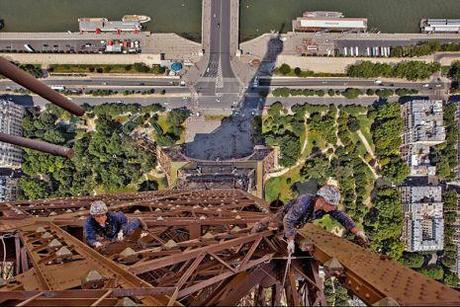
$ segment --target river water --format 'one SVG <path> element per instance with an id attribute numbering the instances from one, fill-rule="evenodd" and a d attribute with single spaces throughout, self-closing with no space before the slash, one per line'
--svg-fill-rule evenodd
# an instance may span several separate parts
<path id="1" fill-rule="evenodd" d="M 106 17 L 110 19 L 119 20 L 124 14 L 144 14 L 152 17 L 152 21 L 147 24 L 146 29 L 155 32 L 174 32 L 197 39 L 201 30 L 201 0 L 0 0 L 0 19 L 4 19 L 6 25 L 3 31 L 30 31 L 37 32 L 78 30 L 77 17 Z M 284 31 L 291 29 L 291 20 L 301 15 L 304 10 L 334 10 L 343 12 L 347 17 L 367 17 L 369 21 L 369 29 L 374 31 L 391 32 L 419 32 L 419 22 L 421 18 L 460 18 L 460 0 L 241 0 L 240 37 L 244 40 L 272 30 L 279 30 L 285 24 Z"/>

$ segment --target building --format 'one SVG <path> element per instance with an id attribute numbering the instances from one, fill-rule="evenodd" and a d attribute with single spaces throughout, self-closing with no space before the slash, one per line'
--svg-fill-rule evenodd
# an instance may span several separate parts
<path id="1" fill-rule="evenodd" d="M 106 18 L 79 18 L 78 20 L 79 24 L 79 28 L 80 32 L 136 32 L 142 30 L 142 26 L 140 21 L 134 21 L 136 20 L 130 21 L 127 20 L 123 21 L 110 21 Z"/>
<path id="2" fill-rule="evenodd" d="M 264 193 L 264 182 L 268 173 L 277 166 L 277 150 L 263 146 L 257 145 L 249 156 L 239 159 L 220 161 L 209 161 L 193 159 L 185 155 L 183 146 L 177 146 L 158 148 L 157 156 L 160 165 L 166 175 L 170 187 L 174 187 L 178 189 L 212 189 L 237 188 L 253 194 L 259 197 L 263 197 Z"/>
<path id="3" fill-rule="evenodd" d="M 460 33 L 460 19 L 422 19 L 420 23 L 421 32 L 424 33 Z"/>
<path id="4" fill-rule="evenodd" d="M 404 122 L 403 143 L 406 144 L 411 144 L 418 143 L 432 146 L 444 142 L 446 134 L 443 124 L 443 106 L 441 100 L 412 100 L 402 104 L 402 115 Z"/>
<path id="5" fill-rule="evenodd" d="M 19 194 L 18 181 L 18 177 L 14 175 L 16 174 L 10 169 L 1 169 L 0 167 L 0 202 L 8 201 L 12 201 L 16 200 Z"/>
<path id="6" fill-rule="evenodd" d="M 352 31 L 365 32 L 367 29 L 367 18 L 345 18 L 343 14 L 339 12 L 304 12 L 303 17 L 299 17 L 292 21 L 293 32 L 307 32 L 328 31 L 339 32 Z"/>
<path id="7" fill-rule="evenodd" d="M 406 102 L 402 105 L 401 110 L 404 126 L 402 137 L 403 143 L 400 149 L 402 157 L 410 167 L 410 176 L 436 176 L 436 167 L 430 162 L 430 152 L 431 146 L 439 144 L 445 141 L 446 133 L 443 124 L 443 112 L 441 100 L 414 100 Z"/>
<path id="8" fill-rule="evenodd" d="M 0 132 L 12 135 L 22 136 L 22 119 L 24 114 L 24 110 L 22 106 L 18 105 L 11 101 L 0 99 Z M 20 147 L 1 142 L 0 143 L 0 168 L 9 168 L 16 169 L 21 167 L 22 157 L 22 151 Z"/>
<path id="9" fill-rule="evenodd" d="M 404 220 L 403 227 L 403 239 L 406 244 L 406 250 L 410 252 L 443 250 L 444 241 L 444 224 L 443 213 L 442 190 L 441 186 L 434 186 L 427 183 L 420 185 L 405 185 L 399 188 L 403 207 Z"/>

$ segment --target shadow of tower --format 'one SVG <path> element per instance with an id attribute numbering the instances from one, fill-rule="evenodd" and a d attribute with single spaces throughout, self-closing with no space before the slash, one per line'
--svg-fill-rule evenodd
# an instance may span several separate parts
<path id="1" fill-rule="evenodd" d="M 271 82 L 271 78 L 264 78 L 272 75 L 272 72 L 278 57 L 282 52 L 284 47 L 281 34 L 285 26 L 283 22 L 278 33 L 274 33 L 267 43 L 265 53 L 255 73 L 250 79 L 249 83 L 245 85 L 245 91 L 237 106 L 233 111 L 232 115 L 222 120 L 221 125 L 209 134 L 197 134 L 192 142 L 185 144 L 185 151 L 186 155 L 192 158 L 203 160 L 226 160 L 242 158 L 251 154 L 255 145 L 262 145 L 262 139 L 260 138 L 261 128 L 261 120 L 257 115 L 262 112 L 267 102 L 267 96 L 270 90 Z"/>

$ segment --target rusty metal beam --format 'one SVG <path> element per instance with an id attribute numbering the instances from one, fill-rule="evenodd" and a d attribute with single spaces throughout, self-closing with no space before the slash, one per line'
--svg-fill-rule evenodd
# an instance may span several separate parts
<path id="1" fill-rule="evenodd" d="M 308 224 L 300 232 L 299 240 L 306 238 L 313 243 L 313 256 L 319 263 L 323 264 L 332 258 L 336 258 L 344 268 L 345 281 L 344 286 L 349 289 L 357 296 L 366 303 L 372 305 L 387 297 L 394 299 L 400 305 L 446 305 L 456 306 L 460 301 L 460 293 L 438 282 L 408 268 L 386 257 L 370 251 L 326 231 L 312 224 Z"/>
<path id="2" fill-rule="evenodd" d="M 250 234 L 251 225 L 264 216 L 263 201 L 258 205 L 246 192 L 229 190 L 203 191 L 170 191 L 109 195 L 94 197 L 67 198 L 11 203 L 0 209 L 6 212 L 19 210 L 31 214 L 22 219 L 14 214 L 0 221 L 0 228 L 13 225 L 27 240 L 26 245 L 32 253 L 42 253 L 31 270 L 17 276 L 20 282 L 37 275 L 36 266 L 43 270 L 46 279 L 50 279 L 51 288 L 56 287 L 57 283 L 68 286 L 75 285 L 66 279 L 75 264 L 86 268 L 90 265 L 100 267 L 104 276 L 118 276 L 109 280 L 108 286 L 96 295 L 87 296 L 75 295 L 74 301 L 90 305 L 98 300 L 101 305 L 115 302 L 115 287 L 138 288 L 137 280 L 146 284 L 144 291 L 154 291 L 155 287 L 161 287 L 167 296 L 156 294 L 151 295 L 163 304 L 180 302 L 186 305 L 201 304 L 255 304 L 265 300 L 272 300 L 272 304 L 279 305 L 284 290 L 289 304 L 325 304 L 322 282 L 318 274 L 318 264 L 323 264 L 335 257 L 344 267 L 343 280 L 346 287 L 368 304 L 374 304 L 383 298 L 392 298 L 400 305 L 421 304 L 433 304 L 452 305 L 460 300 L 458 293 L 388 259 L 364 249 L 311 225 L 307 225 L 297 238 L 298 245 L 306 251 L 296 254 L 284 288 L 281 284 L 286 260 L 285 244 L 278 239 L 274 230 Z M 148 223 L 150 235 L 142 240 L 130 239 L 115 243 L 107 254 L 92 249 L 56 225 L 72 225 L 68 232 L 78 230 L 81 235 L 82 217 L 86 217 L 89 204 L 95 199 L 103 199 L 114 209 L 124 211 L 129 218 L 140 217 Z M 35 221 L 44 224 L 51 233 L 75 253 L 73 261 L 50 266 L 46 264 L 56 259 L 55 255 L 44 248 L 45 244 L 29 232 L 36 227 L 29 224 Z M 71 302 L 70 296 L 48 297 L 49 290 L 39 289 L 45 293 L 33 300 L 31 304 L 48 303 L 52 306 Z M 261 289 L 272 287 L 271 298 L 260 294 Z M 119 252 L 128 246 L 135 251 L 121 257 Z M 22 285 L 0 288 L 0 292 L 14 289 L 19 290 Z M 26 287 L 43 287 L 36 281 L 31 281 Z M 276 266 L 274 271 L 260 271 L 268 265 Z M 20 300 L 13 301 L 17 304 L 40 292 L 36 292 Z M 124 275 L 133 277 L 133 282 L 126 281 Z M 42 218 L 29 218 L 36 214 L 43 214 Z M 59 272 L 63 275 L 57 280 L 52 280 Z M 49 216 L 50 210 L 58 215 Z M 413 296 L 410 291 L 418 294 L 418 298 Z M 310 244 L 301 244 L 304 239 Z M 114 289 L 112 293 L 108 294 L 109 289 Z"/>
<path id="3" fill-rule="evenodd" d="M 171 265 L 185 261 L 197 257 L 203 253 L 212 252 L 214 253 L 243 244 L 250 242 L 256 241 L 262 236 L 269 236 L 274 233 L 271 231 L 266 231 L 256 234 L 250 234 L 246 236 L 222 242 L 217 243 L 204 247 L 188 251 L 185 251 L 178 255 L 174 255 L 169 257 L 151 260 L 142 262 L 134 265 L 129 268 L 129 271 L 135 274 L 141 274 L 153 270 Z"/>
<path id="4" fill-rule="evenodd" d="M 74 153 L 71 148 L 64 147 L 38 140 L 34 139 L 30 139 L 18 136 L 15 136 L 0 132 L 0 142 L 3 142 L 19 146 L 36 150 L 54 155 L 58 155 L 71 159 Z"/>
<path id="5" fill-rule="evenodd" d="M 73 114 L 77 116 L 82 116 L 86 111 L 80 106 L 74 103 L 68 99 L 63 95 L 58 93 L 52 89 L 48 86 L 36 79 L 29 74 L 19 68 L 4 58 L 0 56 L 0 74 L 39 95 L 49 101 L 57 105 Z"/>

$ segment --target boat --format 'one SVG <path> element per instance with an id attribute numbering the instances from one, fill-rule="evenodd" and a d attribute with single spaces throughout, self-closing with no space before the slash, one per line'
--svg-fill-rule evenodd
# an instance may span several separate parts
<path id="1" fill-rule="evenodd" d="M 148 16 L 144 15 L 126 15 L 122 17 L 122 21 L 125 22 L 133 22 L 146 23 L 150 21 L 152 19 Z"/>

